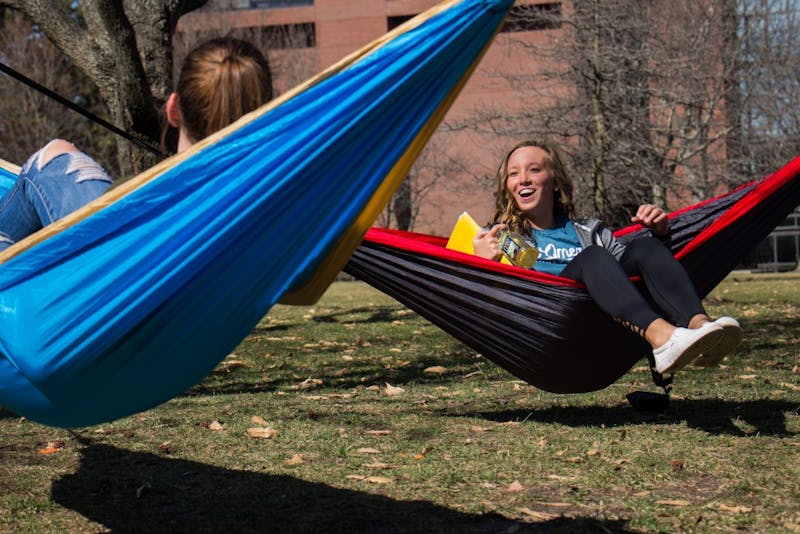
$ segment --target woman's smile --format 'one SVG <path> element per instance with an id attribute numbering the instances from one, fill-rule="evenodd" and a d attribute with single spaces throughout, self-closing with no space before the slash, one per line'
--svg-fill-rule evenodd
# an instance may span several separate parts
<path id="1" fill-rule="evenodd" d="M 526 146 L 514 151 L 508 158 L 506 187 L 519 208 L 535 226 L 551 224 L 553 209 L 553 196 L 555 180 L 551 172 L 547 153 L 538 147 Z"/>

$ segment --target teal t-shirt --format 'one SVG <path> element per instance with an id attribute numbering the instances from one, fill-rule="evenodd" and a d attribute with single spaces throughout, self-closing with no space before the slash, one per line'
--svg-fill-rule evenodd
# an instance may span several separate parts
<path id="1" fill-rule="evenodd" d="M 556 217 L 554 229 L 536 229 L 531 231 L 540 254 L 533 268 L 538 271 L 550 274 L 559 275 L 568 263 L 583 250 L 572 221 L 566 216 L 559 213 Z"/>

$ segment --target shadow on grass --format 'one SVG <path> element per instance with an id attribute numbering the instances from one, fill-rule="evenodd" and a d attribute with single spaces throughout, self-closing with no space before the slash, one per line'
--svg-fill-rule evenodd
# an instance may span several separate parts
<path id="1" fill-rule="evenodd" d="M 424 501 L 402 501 L 379 495 L 339 488 L 282 475 L 273 475 L 228 469 L 190 461 L 125 450 L 106 445 L 89 445 L 83 449 L 80 463 L 75 473 L 61 477 L 52 484 L 51 496 L 54 501 L 115 532 L 353 532 L 375 533 L 398 532 L 630 532 L 623 521 L 600 521 L 589 518 L 560 518 L 535 524 L 520 522 L 493 513 L 481 515 L 464 513 Z"/>
<path id="2" fill-rule="evenodd" d="M 744 401 L 740 402 L 710 399 L 673 399 L 666 414 L 639 412 L 626 405 L 607 407 L 598 406 L 550 407 L 543 409 L 499 411 L 462 414 L 457 415 L 479 417 L 499 422 L 514 421 L 530 421 L 556 423 L 572 426 L 603 426 L 610 427 L 634 424 L 673 424 L 678 421 L 685 421 L 688 426 L 702 430 L 712 434 L 724 434 L 736 436 L 752 436 L 756 434 L 774 436 L 795 436 L 786 427 L 786 413 L 800 410 L 800 402 L 766 400 Z M 740 421 L 752 427 L 752 431 L 743 431 L 734 421 Z"/>
<path id="3" fill-rule="evenodd" d="M 9 418 L 18 418 L 19 416 L 13 412 L 1 406 L 0 407 L 0 419 Z"/>
<path id="4" fill-rule="evenodd" d="M 365 359 L 346 364 L 321 366 L 311 371 L 304 365 L 294 365 L 290 356 L 283 359 L 283 364 L 278 370 L 268 373 L 275 376 L 268 382 L 264 382 L 260 376 L 254 376 L 249 368 L 230 368 L 218 367 L 209 376 L 215 380 L 206 380 L 194 386 L 181 395 L 190 397 L 208 395 L 268 393 L 294 386 L 301 381 L 298 377 L 310 377 L 322 379 L 326 386 L 343 390 L 377 384 L 382 385 L 387 382 L 400 386 L 416 383 L 423 384 L 447 384 L 457 377 L 479 369 L 483 372 L 504 372 L 498 367 L 490 370 L 475 368 L 476 361 L 472 352 L 454 352 L 435 358 L 420 359 L 409 365 L 388 367 L 377 358 Z M 439 375 L 424 372 L 426 368 L 432 366 L 443 366 L 449 369 L 450 373 Z M 341 348 L 333 347 L 326 351 L 331 354 L 338 354 Z M 477 363 L 492 365 L 488 360 L 481 360 Z"/>
<path id="5" fill-rule="evenodd" d="M 375 323 L 391 323 L 399 318 L 398 312 L 406 310 L 400 305 L 394 306 L 373 306 L 354 308 L 348 308 L 344 310 L 326 313 L 319 313 L 312 316 L 311 320 L 316 323 L 366 324 Z M 301 329 L 305 326 L 303 322 L 297 322 L 293 323 L 286 323 L 278 325 L 260 326 L 255 327 L 249 336 L 268 335 L 273 334 L 277 332 L 290 330 L 295 328 Z M 362 315 L 366 316 L 357 318 L 353 317 Z M 346 319 L 339 319 L 344 316 Z"/>

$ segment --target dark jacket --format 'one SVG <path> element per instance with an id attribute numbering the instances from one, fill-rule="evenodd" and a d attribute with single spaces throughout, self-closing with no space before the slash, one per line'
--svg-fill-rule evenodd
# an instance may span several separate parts
<path id="1" fill-rule="evenodd" d="M 604 226 L 600 220 L 596 219 L 579 219 L 572 222 L 583 248 L 593 245 L 598 245 L 606 249 L 618 260 L 620 259 L 625 250 L 625 246 L 619 241 L 608 228 Z"/>

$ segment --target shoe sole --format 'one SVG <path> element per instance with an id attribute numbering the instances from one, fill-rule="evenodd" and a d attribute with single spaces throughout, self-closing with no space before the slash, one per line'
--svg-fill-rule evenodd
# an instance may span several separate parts
<path id="1" fill-rule="evenodd" d="M 662 370 L 657 371 L 662 374 L 672 373 L 684 367 L 689 363 L 696 359 L 703 354 L 711 352 L 722 340 L 724 333 L 724 327 L 717 330 L 713 330 L 704 336 L 696 340 L 693 344 L 686 348 L 682 354 L 668 367 Z"/>
<path id="2" fill-rule="evenodd" d="M 742 341 L 743 335 L 741 327 L 728 324 L 730 325 L 723 325 L 723 334 L 722 338 L 717 345 L 713 347 L 706 352 L 702 352 L 700 356 L 692 364 L 699 367 L 710 367 L 717 364 L 727 355 L 734 351 Z"/>

